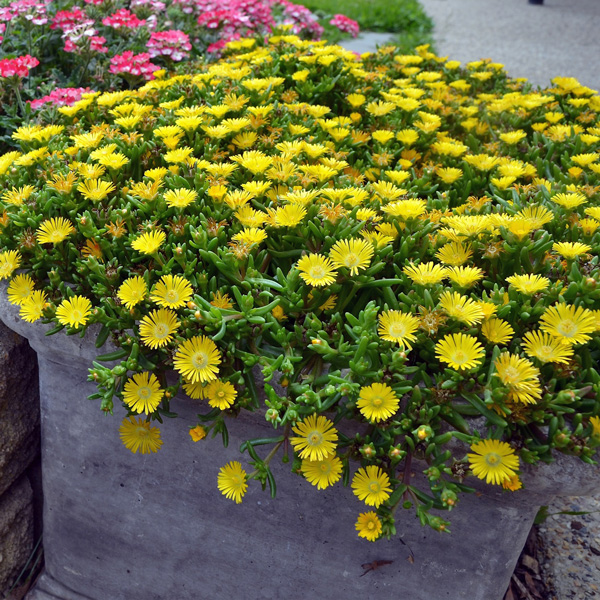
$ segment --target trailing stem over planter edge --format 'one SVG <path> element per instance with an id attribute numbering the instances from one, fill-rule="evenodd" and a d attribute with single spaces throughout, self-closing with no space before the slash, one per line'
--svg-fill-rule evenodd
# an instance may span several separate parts
<path id="1" fill-rule="evenodd" d="M 394 534 L 397 509 L 414 509 L 422 523 L 444 532 L 449 522 L 431 510 L 453 509 L 471 474 L 513 492 L 521 487 L 520 465 L 550 460 L 557 450 L 591 462 L 600 440 L 600 376 L 594 367 L 600 357 L 600 291 L 598 287 L 600 98 L 570 78 L 558 78 L 543 92 L 507 78 L 500 65 L 485 60 L 462 65 L 433 55 L 425 45 L 409 56 L 389 46 L 361 59 L 339 47 L 278 34 L 267 40 L 242 39 L 228 44 L 224 58 L 189 75 L 162 76 L 130 91 L 86 94 L 51 125 L 24 124 L 14 135 L 22 150 L 0 156 L 0 278 L 8 279 L 8 296 L 25 320 L 54 323 L 53 333 L 82 334 L 91 323 L 101 324 L 97 347 L 110 340 L 118 349 L 97 357 L 90 371 L 103 412 L 125 412 L 120 439 L 132 452 L 149 453 L 161 450 L 160 422 L 175 416 L 169 402 L 181 390 L 199 403 L 198 424 L 189 430 L 193 443 L 219 433 L 227 445 L 227 420 L 245 410 L 261 411 L 276 430 L 272 437 L 246 440 L 239 449 L 249 454 L 252 473 L 233 460 L 214 475 L 222 494 L 239 504 L 253 479 L 276 491 L 270 463 L 280 458 L 319 489 L 347 483 L 367 509 L 356 516 L 357 535 L 371 541 Z M 425 461 L 426 490 L 411 479 L 416 461 Z M 264 375 L 266 400 L 257 395 L 255 368 Z"/>

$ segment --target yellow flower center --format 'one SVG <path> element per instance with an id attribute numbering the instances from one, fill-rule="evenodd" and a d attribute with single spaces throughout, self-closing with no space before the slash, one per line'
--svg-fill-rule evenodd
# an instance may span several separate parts
<path id="1" fill-rule="evenodd" d="M 573 321 L 569 319 L 565 319 L 559 323 L 557 327 L 557 331 L 562 335 L 566 337 L 570 337 L 574 335 L 577 331 L 577 325 Z"/>
<path id="2" fill-rule="evenodd" d="M 518 382 L 520 378 L 520 374 L 519 370 L 511 366 L 507 366 L 504 370 L 502 379 L 504 383 L 513 384 Z"/>
<path id="3" fill-rule="evenodd" d="M 208 362 L 208 358 L 206 354 L 201 352 L 196 352 L 191 358 L 191 363 L 195 369 L 203 369 L 207 366 Z"/>
<path id="4" fill-rule="evenodd" d="M 78 310 L 73 310 L 72 312 L 71 319 L 74 321 L 78 321 L 82 319 L 82 315 L 80 311 Z"/>
<path id="5" fill-rule="evenodd" d="M 389 327 L 389 334 L 391 337 L 400 338 L 404 337 L 406 331 L 406 327 L 401 323 L 392 323 Z"/>
<path id="6" fill-rule="evenodd" d="M 313 431 L 308 434 L 307 439 L 307 443 L 312 446 L 317 446 L 321 444 L 323 440 L 323 435 L 318 431 Z"/>
<path id="7" fill-rule="evenodd" d="M 168 290 L 165 295 L 165 299 L 169 302 L 174 303 L 178 301 L 179 301 L 179 294 L 174 290 Z"/>
<path id="8" fill-rule="evenodd" d="M 373 521 L 369 521 L 367 524 L 367 529 L 371 530 L 375 529 L 375 525 Z"/>
<path id="9" fill-rule="evenodd" d="M 223 390 L 219 390 L 216 394 L 217 398 L 222 399 L 225 397 L 225 392 Z"/>
<path id="10" fill-rule="evenodd" d="M 325 270 L 320 266 L 313 266 L 310 272 L 310 276 L 314 279 L 322 279 L 325 275 Z"/>
<path id="11" fill-rule="evenodd" d="M 155 338 L 159 339 L 163 339 L 169 336 L 169 330 L 167 326 L 163 323 L 160 323 L 155 325 L 154 331 L 153 333 Z"/>
<path id="12" fill-rule="evenodd" d="M 146 438 L 150 436 L 150 431 L 144 427 L 137 427 L 135 431 L 138 438 Z"/>
<path id="13" fill-rule="evenodd" d="M 349 253 L 345 258 L 344 262 L 345 266 L 351 268 L 357 266 L 359 263 L 359 259 L 357 255 L 353 253 Z"/>
<path id="14" fill-rule="evenodd" d="M 494 466 L 501 462 L 501 456 L 496 453 L 490 453 L 485 456 L 485 460 L 488 465 L 493 467 Z"/>
<path id="15" fill-rule="evenodd" d="M 465 362 L 467 357 L 463 351 L 460 350 L 455 353 L 453 357 L 453 361 L 457 364 L 461 364 Z"/>
<path id="16" fill-rule="evenodd" d="M 372 404 L 374 407 L 378 407 L 382 405 L 383 403 L 383 399 L 379 396 L 377 396 L 372 399 Z"/>
<path id="17" fill-rule="evenodd" d="M 137 393 L 140 398 L 144 399 L 148 399 L 152 394 L 152 390 L 147 386 L 141 386 L 140 388 L 139 386 Z"/>
<path id="18" fill-rule="evenodd" d="M 368 485 L 369 489 L 371 492 L 376 493 L 380 492 L 381 487 L 378 481 L 373 481 Z"/>

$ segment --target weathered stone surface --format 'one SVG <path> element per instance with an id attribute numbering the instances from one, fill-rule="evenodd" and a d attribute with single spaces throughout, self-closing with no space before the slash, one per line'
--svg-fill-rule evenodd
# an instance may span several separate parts
<path id="1" fill-rule="evenodd" d="M 6 491 L 0 498 L 0 597 L 4 595 L 8 590 L 29 558 L 33 547 L 33 510 L 32 506 L 33 498 L 32 490 L 27 477 L 23 476 Z"/>
<path id="2" fill-rule="evenodd" d="M 7 328 L 0 321 L 0 496 L 25 470 L 39 453 L 39 404 L 37 362 L 35 353 L 29 346 L 26 340 Z"/>

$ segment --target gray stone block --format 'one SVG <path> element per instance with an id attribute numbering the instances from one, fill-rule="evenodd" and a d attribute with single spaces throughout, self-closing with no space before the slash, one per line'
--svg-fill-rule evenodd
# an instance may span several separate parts
<path id="1" fill-rule="evenodd" d="M 26 340 L 0 323 L 0 496 L 18 478 L 39 454 L 39 406 L 38 383 L 36 354 L 29 346 Z"/>
<path id="2" fill-rule="evenodd" d="M 0 497 L 0 597 L 7 592 L 26 563 L 33 548 L 33 510 L 32 506 L 33 498 L 32 490 L 27 477 L 23 476 Z"/>

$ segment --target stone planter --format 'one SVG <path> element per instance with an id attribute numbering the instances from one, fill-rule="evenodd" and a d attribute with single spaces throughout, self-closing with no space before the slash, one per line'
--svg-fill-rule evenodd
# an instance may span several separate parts
<path id="1" fill-rule="evenodd" d="M 441 534 L 421 526 L 411 511 L 397 513 L 398 538 L 372 543 L 358 538 L 353 527 L 359 512 L 365 510 L 348 489 L 317 491 L 309 483 L 289 472 L 289 465 L 273 466 L 279 490 L 275 501 L 253 481 L 241 506 L 222 498 L 215 483 L 219 467 L 229 460 L 240 459 L 238 451 L 240 439 L 273 434 L 261 415 L 248 415 L 229 422 L 230 446 L 223 450 L 220 437 L 193 444 L 186 431 L 196 422 L 197 402 L 182 397 L 171 404 L 179 419 L 166 420 L 160 431 L 165 444 L 156 455 L 133 455 L 122 446 L 117 432 L 123 415 L 103 416 L 97 403 L 85 399 L 96 388 L 85 380 L 94 352 L 92 336 L 44 336 L 45 326 L 19 321 L 17 308 L 8 304 L 3 288 L 0 292 L 0 316 L 7 326 L 28 338 L 39 357 L 44 501 L 44 542 L 46 570 L 28 600 L 161 600 L 201 598 L 241 600 L 295 598 L 347 599 L 490 600 L 502 598 L 539 505 L 547 503 L 553 495 L 584 495 L 598 489 L 597 471 L 575 459 L 560 457 L 556 464 L 524 472 L 525 491 L 513 494 L 480 484 L 481 494 L 465 495 L 450 516 L 452 534 Z M 376 561 L 393 561 L 365 573 L 364 565 Z"/>

